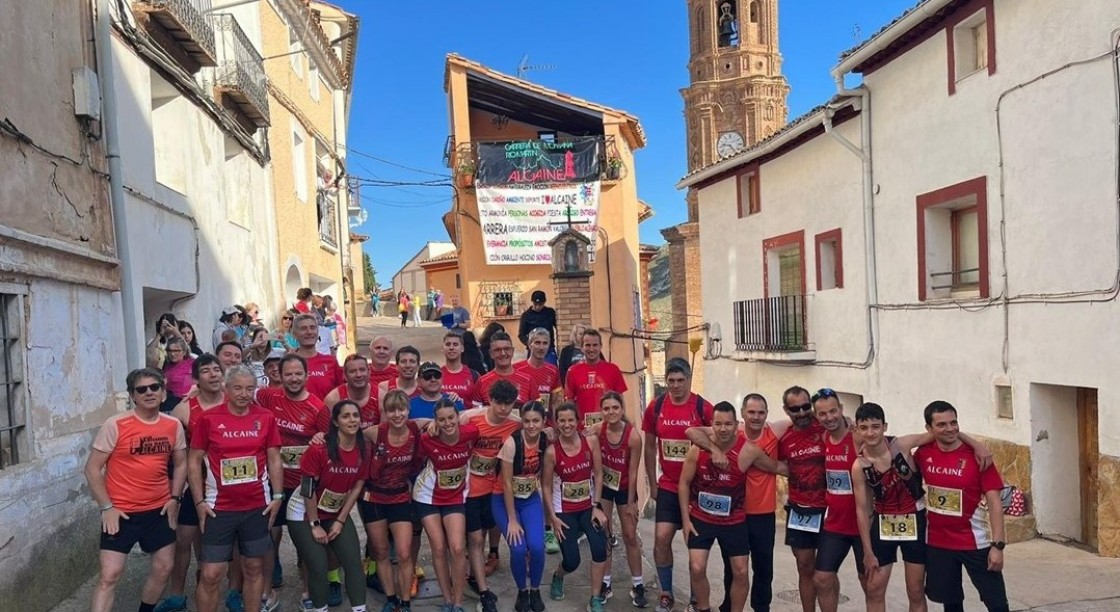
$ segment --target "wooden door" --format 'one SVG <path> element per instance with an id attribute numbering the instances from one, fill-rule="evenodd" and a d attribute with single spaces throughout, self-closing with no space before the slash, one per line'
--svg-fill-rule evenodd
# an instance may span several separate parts
<path id="1" fill-rule="evenodd" d="M 1099 460 L 1098 441 L 1098 422 L 1097 389 L 1078 388 L 1077 394 L 1080 477 L 1081 507 L 1081 541 L 1094 549 L 1098 546 L 1098 464 Z"/>

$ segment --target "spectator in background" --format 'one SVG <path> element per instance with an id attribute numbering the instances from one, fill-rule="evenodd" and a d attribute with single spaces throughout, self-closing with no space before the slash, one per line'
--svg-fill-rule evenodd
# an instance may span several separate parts
<path id="1" fill-rule="evenodd" d="M 178 321 L 173 313 L 164 313 L 158 318 L 155 325 L 156 335 L 147 343 L 146 358 L 148 367 L 158 369 L 162 368 L 166 359 L 166 347 L 170 341 L 181 336 L 178 327 Z"/>
<path id="2" fill-rule="evenodd" d="M 196 335 L 192 324 L 184 320 L 178 320 L 178 328 L 183 339 L 188 345 L 190 349 L 190 353 L 193 358 L 199 358 L 204 352 L 198 344 Z"/>
<path id="3" fill-rule="evenodd" d="M 432 319 L 438 321 L 442 315 L 442 312 L 444 304 L 442 291 L 436 288 L 435 293 L 434 301 L 435 305 L 435 312 Z"/>
<path id="4" fill-rule="evenodd" d="M 571 365 L 584 361 L 584 356 L 582 352 L 582 340 L 584 332 L 587 330 L 588 326 L 582 323 L 577 323 L 572 326 L 569 344 L 563 347 L 559 355 L 558 363 L 561 385 L 565 384 L 567 373 Z"/>
<path id="5" fill-rule="evenodd" d="M 370 290 L 371 306 L 371 313 L 373 317 L 381 317 L 381 310 L 380 312 L 381 305 L 380 292 L 376 289 Z"/>
<path id="6" fill-rule="evenodd" d="M 258 380 L 258 388 L 263 388 L 268 386 L 269 379 L 265 374 L 264 363 L 272 351 L 268 330 L 262 327 L 258 327 L 252 334 L 250 343 L 247 347 L 244 360 L 246 364 Z"/>
<path id="7" fill-rule="evenodd" d="M 406 292 L 402 290 L 397 293 L 398 310 L 401 321 L 401 327 L 403 328 L 406 326 L 410 312 L 410 301 Z"/>
<path id="8" fill-rule="evenodd" d="M 468 330 L 462 332 L 463 344 L 463 352 L 461 358 L 462 363 L 469 368 L 480 374 L 486 373 L 485 362 L 476 338 L 473 332 Z"/>
<path id="9" fill-rule="evenodd" d="M 435 289 L 429 288 L 426 294 L 426 310 L 424 314 L 424 320 L 432 320 L 435 312 Z"/>
<path id="10" fill-rule="evenodd" d="M 235 305 L 224 308 L 214 328 L 212 335 L 212 342 L 215 347 L 225 341 L 237 341 L 238 337 L 237 333 L 237 329 L 241 324 L 242 317 L 241 310 Z"/>
<path id="11" fill-rule="evenodd" d="M 298 289 L 296 296 L 296 302 L 294 305 L 295 310 L 302 314 L 311 312 L 311 302 L 313 295 L 311 288 L 305 288 Z"/>
<path id="12" fill-rule="evenodd" d="M 458 295 L 451 295 L 451 305 L 452 325 L 451 330 L 461 333 L 469 329 L 471 325 L 471 321 L 470 312 L 460 304 L 460 299 Z"/>
<path id="13" fill-rule="evenodd" d="M 529 346 L 529 334 L 535 329 L 540 328 L 546 330 L 549 334 L 549 348 L 544 360 L 555 365 L 557 361 L 555 345 L 557 330 L 557 315 L 554 309 L 545 305 L 546 301 L 546 292 L 537 289 L 531 295 L 531 306 L 521 314 L 519 325 L 518 337 L 528 352 Z"/>
<path id="14" fill-rule="evenodd" d="M 260 316 L 260 310 L 258 305 L 253 302 L 247 302 L 244 306 L 244 308 L 246 319 L 245 323 L 250 326 L 255 325 L 261 325 Z"/>
<path id="15" fill-rule="evenodd" d="M 326 320 L 334 322 L 334 343 L 332 347 L 332 354 L 337 354 L 338 347 L 345 347 L 347 344 L 347 327 L 345 319 L 334 301 L 330 296 L 325 296 L 324 301 L 325 306 Z"/>
<path id="16" fill-rule="evenodd" d="M 162 367 L 165 380 L 165 399 L 159 411 L 167 413 L 174 409 L 183 398 L 187 397 L 194 384 L 192 373 L 192 366 L 194 359 L 189 352 L 189 347 L 182 337 L 175 337 L 168 341 L 166 348 L 166 360 Z"/>
<path id="17" fill-rule="evenodd" d="M 490 355 L 490 340 L 493 334 L 500 332 L 505 332 L 504 326 L 496 321 L 493 321 L 485 327 L 479 342 L 480 349 L 482 354 L 485 367 L 484 372 L 488 372 L 494 369 L 494 364 Z"/>
<path id="18" fill-rule="evenodd" d="M 279 329 L 276 334 L 276 338 L 280 344 L 279 348 L 286 350 L 294 350 L 299 347 L 292 326 L 294 317 L 300 313 L 294 308 L 288 310 L 281 315 L 280 320 Z"/>
<path id="19" fill-rule="evenodd" d="M 425 302 L 426 299 L 422 293 L 414 293 L 412 300 L 412 319 L 415 327 L 420 327 L 421 323 L 421 304 Z"/>

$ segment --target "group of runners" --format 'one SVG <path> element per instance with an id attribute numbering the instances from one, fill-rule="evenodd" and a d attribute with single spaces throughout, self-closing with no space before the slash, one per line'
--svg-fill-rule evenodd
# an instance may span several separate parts
<path id="1" fill-rule="evenodd" d="M 366 355 L 351 355 L 343 363 L 314 357 L 309 350 L 318 337 L 314 316 L 300 315 L 293 324 L 301 348 L 266 363 L 269 385 L 261 389 L 236 343 L 222 343 L 192 363 L 195 388 L 169 415 L 159 412 L 165 382 L 160 370 L 136 369 L 125 380 L 134 409 L 110 418 L 98 433 L 85 473 L 101 510 L 101 572 L 91 608 L 108 611 L 128 554 L 137 544 L 151 556 L 151 570 L 141 595 L 140 612 L 186 610 L 186 579 L 192 558 L 198 559 L 196 605 L 201 612 L 218 610 L 222 580 L 229 580 L 224 604 L 230 612 L 275 610 L 283 572 L 277 556 L 284 526 L 297 550 L 304 609 L 323 611 L 347 598 L 354 612 L 366 612 L 367 583 L 375 577 L 386 597 L 382 612 L 409 611 L 422 571 L 416 561 L 425 536 L 443 601 L 440 612 L 462 612 L 468 584 L 478 595 L 479 612 L 546 610 L 541 590 L 550 543 L 558 543 L 560 562 L 549 579 L 547 599 L 564 600 L 566 577 L 584 567 L 591 584 L 586 610 L 599 612 L 613 595 L 612 553 L 621 543 L 630 569 L 629 604 L 669 612 L 675 609 L 673 539 L 681 530 L 688 553 L 690 611 L 710 612 L 709 551 L 717 541 L 722 555 L 725 597 L 718 610 L 770 610 L 777 514 L 777 474 L 788 476 L 789 502 L 784 509 L 786 541 L 796 559 L 802 609 L 837 610 L 840 567 L 852 551 L 869 610 L 886 610 L 885 591 L 900 549 L 910 611 L 925 610 L 927 597 L 951 612 L 963 610 L 962 567 L 991 611 L 1009 610 L 1002 575 L 1004 536 L 1000 479 L 987 448 L 959 432 L 955 407 L 938 400 L 925 408 L 926 433 L 890 438 L 883 408 L 865 402 L 848 418 L 836 392 L 792 387 L 781 396 L 786 419 L 770 423 L 766 398 L 749 393 L 739 408 L 724 401 L 713 406 L 691 390 L 691 368 L 685 360 L 671 359 L 665 369 L 666 392 L 646 405 L 640 423 L 629 423 L 623 397 L 628 388 L 618 367 L 602 359 L 600 333 L 589 329 L 582 338 L 582 356 L 561 381 L 556 366 L 547 361 L 551 334 L 542 328 L 529 333 L 529 359 L 515 363 L 513 339 L 501 331 L 489 338 L 494 370 L 480 375 L 461 364 L 462 338 L 455 330 L 443 337 L 443 365 L 422 361 L 418 350 L 377 338 Z M 646 593 L 638 533 L 638 484 L 643 463 L 656 506 L 653 551 L 660 594 Z M 506 538 L 516 599 L 500 602 L 486 580 L 499 566 L 499 537 Z M 355 513 L 365 527 L 366 549 L 360 543 Z M 580 559 L 583 538 L 592 559 Z"/>

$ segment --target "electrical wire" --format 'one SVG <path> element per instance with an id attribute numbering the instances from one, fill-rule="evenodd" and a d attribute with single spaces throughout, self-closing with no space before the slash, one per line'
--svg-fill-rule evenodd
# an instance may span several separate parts
<path id="1" fill-rule="evenodd" d="M 445 180 L 449 180 L 453 177 L 447 173 L 438 173 L 416 168 L 366 153 L 348 146 L 348 152 L 366 158 L 391 166 L 421 174 L 439 177 Z"/>

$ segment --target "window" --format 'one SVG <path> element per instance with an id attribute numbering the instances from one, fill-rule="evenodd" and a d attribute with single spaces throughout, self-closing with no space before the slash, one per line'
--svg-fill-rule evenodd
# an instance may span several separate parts
<path id="1" fill-rule="evenodd" d="M 1012 390 L 1011 386 L 1001 385 L 995 386 L 996 396 L 996 401 L 997 417 L 1001 419 L 1013 420 L 1014 416 Z"/>
<path id="2" fill-rule="evenodd" d="M 737 188 L 738 214 L 740 218 L 760 212 L 760 172 L 757 164 L 747 165 L 745 170 L 737 176 Z"/>
<path id="3" fill-rule="evenodd" d="M 816 255 L 816 290 L 820 291 L 843 287 L 842 239 L 841 230 L 839 228 L 815 235 Z"/>
<path id="4" fill-rule="evenodd" d="M 990 75 L 995 73 L 995 38 L 993 0 L 981 0 L 982 8 L 971 13 L 950 20 L 946 28 L 949 72 L 948 85 L 949 94 L 954 95 L 959 82 L 974 74 L 985 71 Z"/>
<path id="5" fill-rule="evenodd" d="M 764 240 L 763 244 L 764 256 L 764 290 L 767 297 L 801 295 L 805 295 L 804 231 L 799 231 Z"/>
<path id="6" fill-rule="evenodd" d="M 510 292 L 499 292 L 493 294 L 492 304 L 494 316 L 512 316 L 513 294 Z"/>
<path id="7" fill-rule="evenodd" d="M 292 68 L 298 78 L 302 78 L 303 74 L 302 67 L 303 48 L 294 27 L 289 26 L 288 31 L 290 59 Z"/>
<path id="8" fill-rule="evenodd" d="M 461 277 L 459 273 L 455 273 L 455 285 L 456 289 L 461 289 Z"/>
<path id="9" fill-rule="evenodd" d="M 317 67 L 313 62 L 309 61 L 308 76 L 309 93 L 312 99 L 317 102 L 320 100 L 320 84 L 319 71 Z"/>
<path id="10" fill-rule="evenodd" d="M 153 158 L 156 181 L 161 185 L 181 194 L 186 193 L 186 159 L 182 144 L 188 130 L 181 119 L 188 111 L 189 105 L 177 90 L 160 76 L 156 71 L 152 70 L 150 74 L 150 102 L 153 143 Z"/>
<path id="11" fill-rule="evenodd" d="M 293 131 L 293 143 L 292 152 L 294 189 L 296 197 L 303 202 L 308 202 L 307 152 L 305 141 L 305 137 L 301 136 L 301 132 L 297 129 Z"/>
<path id="12" fill-rule="evenodd" d="M 986 176 L 917 196 L 918 286 L 919 299 L 971 297 L 989 297 Z"/>
<path id="13" fill-rule="evenodd" d="M 23 337 L 23 292 L 22 287 L 0 284 L 0 367 L 0 470 L 27 460 L 26 421 L 26 403 L 24 381 L 25 359 Z"/>
<path id="14" fill-rule="evenodd" d="M 749 7 L 749 21 L 752 23 L 759 23 L 759 4 L 758 0 L 751 0 Z"/>
<path id="15" fill-rule="evenodd" d="M 519 316 L 521 311 L 520 302 L 522 292 L 518 283 L 512 282 L 483 282 L 480 287 L 480 303 L 485 317 L 506 318 L 511 318 Z"/>

